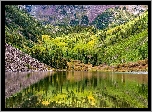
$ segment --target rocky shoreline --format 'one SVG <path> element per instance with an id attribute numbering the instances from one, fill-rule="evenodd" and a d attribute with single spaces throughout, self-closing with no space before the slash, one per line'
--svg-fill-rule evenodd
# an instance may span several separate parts
<path id="1" fill-rule="evenodd" d="M 31 57 L 31 56 L 25 53 L 24 53 L 18 49 L 6 43 L 5 44 L 5 72 L 26 72 L 31 71 L 29 72 L 34 71 L 46 71 L 51 70 L 50 66 L 46 65 L 47 64 L 42 63 L 36 59 Z"/>
<path id="2" fill-rule="evenodd" d="M 119 64 L 111 66 L 101 65 L 97 67 L 95 67 L 92 69 L 96 68 L 94 69 L 107 71 L 122 72 L 148 72 L 148 59 L 144 59 L 146 60 L 140 60 L 136 62 L 131 62 Z"/>
<path id="3" fill-rule="evenodd" d="M 78 60 L 72 60 L 72 61 L 67 63 L 68 67 L 67 70 L 70 71 L 107 71 L 122 72 L 147 72 L 148 70 L 148 59 L 144 59 L 146 60 L 140 60 L 136 62 L 132 62 L 119 64 L 115 65 L 109 65 L 103 64 L 96 66 L 93 67 L 92 64 L 86 64 L 82 63 Z"/>

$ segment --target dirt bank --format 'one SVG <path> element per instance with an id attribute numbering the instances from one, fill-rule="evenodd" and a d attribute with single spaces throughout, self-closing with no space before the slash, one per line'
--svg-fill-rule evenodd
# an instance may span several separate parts
<path id="1" fill-rule="evenodd" d="M 110 66 L 104 64 L 97 66 L 92 67 L 92 64 L 86 64 L 82 63 L 78 60 L 71 60 L 73 61 L 66 63 L 68 64 L 68 68 L 67 70 L 84 71 L 114 71 L 125 72 L 140 71 L 148 71 L 148 59 L 144 59 L 146 60 L 140 60 L 136 62 L 132 62 L 120 64 L 116 65 Z"/>

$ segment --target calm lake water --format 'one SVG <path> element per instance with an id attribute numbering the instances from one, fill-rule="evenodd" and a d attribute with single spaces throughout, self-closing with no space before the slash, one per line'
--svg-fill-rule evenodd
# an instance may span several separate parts
<path id="1" fill-rule="evenodd" d="M 104 72 L 70 71 L 69 72 L 65 71 L 61 71 L 59 72 L 41 72 L 25 73 L 27 72 L 21 73 L 8 73 L 10 72 L 5 73 L 5 98 L 6 96 L 5 107 L 8 108 L 63 108 L 75 108 L 79 107 L 84 108 L 140 108 L 148 108 L 148 74 L 134 74 L 124 73 Z"/>

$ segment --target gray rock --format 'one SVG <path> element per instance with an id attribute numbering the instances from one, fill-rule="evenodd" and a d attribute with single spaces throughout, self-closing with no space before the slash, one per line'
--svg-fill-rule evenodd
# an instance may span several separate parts
<path id="1" fill-rule="evenodd" d="M 28 71 L 36 71 L 34 70 L 43 71 L 47 71 L 48 69 L 47 70 L 47 65 L 38 61 L 38 60 L 33 58 L 27 54 L 26 54 L 22 52 L 18 49 L 13 47 L 10 45 L 6 43 L 5 44 L 5 71 L 21 72 Z"/>

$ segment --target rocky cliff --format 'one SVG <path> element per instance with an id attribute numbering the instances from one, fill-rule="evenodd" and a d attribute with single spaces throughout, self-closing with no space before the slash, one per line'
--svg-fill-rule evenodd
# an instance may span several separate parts
<path id="1" fill-rule="evenodd" d="M 20 72 L 35 71 L 45 71 L 50 70 L 50 67 L 43 63 L 42 63 L 36 59 L 33 58 L 27 54 L 26 54 L 22 52 L 18 49 L 13 47 L 10 45 L 6 43 L 5 44 L 5 72 L 10 72 L 8 71 L 16 72 Z"/>
<path id="2" fill-rule="evenodd" d="M 100 15 L 106 10 L 110 8 L 115 8 L 119 9 L 118 12 L 115 12 L 115 10 L 112 11 L 114 14 L 115 17 L 115 13 L 120 13 L 120 10 L 125 10 L 132 15 L 132 14 L 135 15 L 139 14 L 147 9 L 147 6 L 145 5 L 18 5 L 19 10 L 20 9 L 24 9 L 26 11 L 35 18 L 40 21 L 43 21 L 43 23 L 47 23 L 55 25 L 59 24 L 63 24 L 64 23 L 66 25 L 70 24 L 73 21 L 75 21 L 76 24 L 78 22 L 79 25 L 83 25 L 80 23 L 84 23 L 81 21 L 85 21 L 84 19 L 88 20 L 89 23 L 92 23 L 95 19 L 99 19 L 97 18 L 96 17 Z M 131 17 L 130 16 L 121 14 L 120 21 L 123 16 Z M 114 19 L 113 15 L 111 15 L 113 18 Z M 86 16 L 85 17 L 85 18 L 82 17 Z"/>

